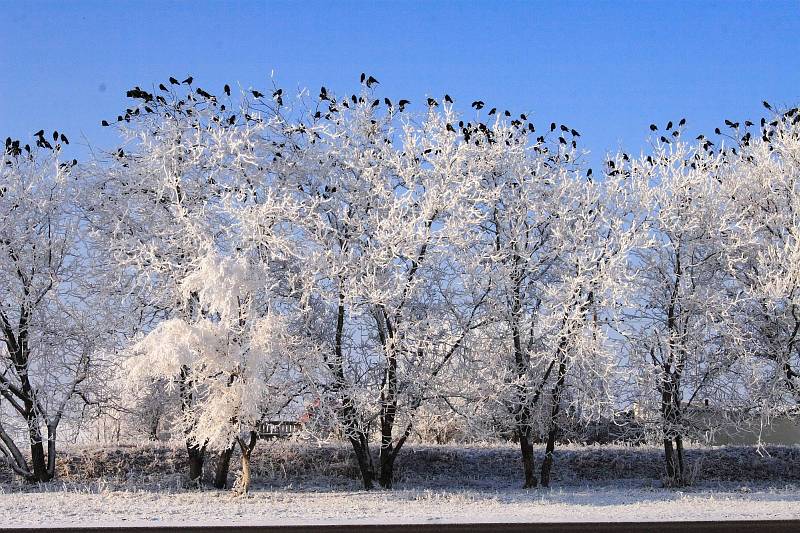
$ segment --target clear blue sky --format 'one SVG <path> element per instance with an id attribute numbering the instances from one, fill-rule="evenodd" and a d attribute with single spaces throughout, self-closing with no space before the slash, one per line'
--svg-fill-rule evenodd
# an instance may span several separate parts
<path id="1" fill-rule="evenodd" d="M 618 147 L 638 151 L 644 144 L 650 122 L 662 124 L 686 115 L 692 133 L 712 130 L 724 120 L 759 117 L 762 98 L 779 105 L 800 104 L 800 0 L 763 2 L 610 2 L 606 1 L 536 2 L 336 2 L 109 1 L 35 2 L 0 0 L 0 136 L 26 137 L 41 128 L 65 130 L 75 142 L 84 134 L 95 146 L 108 147 L 116 140 L 98 122 L 115 116 L 129 104 L 124 91 L 133 86 L 152 87 L 172 75 L 182 79 L 191 73 L 199 85 L 218 93 L 225 82 L 267 88 L 271 70 L 283 88 L 310 87 L 314 95 L 322 83 L 339 94 L 358 90 L 358 76 L 363 70 L 381 80 L 379 95 L 421 103 L 427 95 L 451 94 L 466 112 L 472 99 L 485 100 L 488 106 L 529 113 L 537 124 L 562 121 L 581 131 L 593 160 Z"/>

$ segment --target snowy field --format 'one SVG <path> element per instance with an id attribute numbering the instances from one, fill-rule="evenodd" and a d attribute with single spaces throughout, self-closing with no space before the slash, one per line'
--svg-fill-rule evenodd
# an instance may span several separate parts
<path id="1" fill-rule="evenodd" d="M 514 446 L 413 446 L 400 458 L 396 490 L 360 491 L 348 447 L 334 444 L 319 446 L 284 443 L 264 443 L 254 461 L 255 485 L 249 497 L 235 497 L 228 491 L 187 489 L 182 472 L 182 449 L 148 447 L 72 450 L 59 462 L 60 481 L 33 487 L 21 485 L 5 477 L 0 485 L 0 527 L 97 525 L 276 524 L 479 522 L 628 521 L 768 519 L 799 519 L 800 515 L 800 448 L 794 447 L 771 447 L 763 457 L 752 448 L 689 449 L 688 458 L 695 479 L 692 486 L 678 490 L 663 488 L 658 477 L 660 456 L 658 448 L 592 447 L 568 447 L 557 452 L 552 489 L 520 490 L 517 455 Z"/>

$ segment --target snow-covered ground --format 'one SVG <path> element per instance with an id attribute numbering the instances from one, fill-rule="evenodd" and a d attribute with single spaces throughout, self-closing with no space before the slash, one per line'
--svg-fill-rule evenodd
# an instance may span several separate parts
<path id="1" fill-rule="evenodd" d="M 498 491 L 452 490 L 338 491 L 316 492 L 284 490 L 258 490 L 245 497 L 234 497 L 230 493 L 213 491 L 165 493 L 128 491 L 9 493 L 0 495 L 0 527 L 26 526 L 127 525 L 250 524 L 259 525 L 337 523 L 513 522 L 711 520 L 800 518 L 800 487 L 790 487 L 779 489 L 693 489 L 678 491 L 655 488 L 627 488 L 613 485 L 607 486 L 557 488 L 548 490 L 524 490 Z"/>
<path id="2" fill-rule="evenodd" d="M 260 444 L 254 462 L 254 487 L 248 497 L 235 497 L 230 491 L 200 490 L 185 487 L 183 448 L 150 446 L 67 450 L 59 460 L 59 481 L 35 486 L 23 485 L 0 474 L 0 527 L 102 525 L 264 524 L 486 522 L 624 521 L 768 519 L 800 519 L 800 447 L 774 447 L 761 456 L 752 448 L 688 449 L 687 460 L 695 482 L 684 490 L 662 488 L 660 451 L 656 448 L 566 446 L 557 451 L 552 489 L 520 490 L 520 466 L 516 448 L 511 445 L 471 446 L 411 446 L 398 458 L 396 490 L 361 492 L 348 446 L 335 444 L 315 445 L 283 442 Z"/>

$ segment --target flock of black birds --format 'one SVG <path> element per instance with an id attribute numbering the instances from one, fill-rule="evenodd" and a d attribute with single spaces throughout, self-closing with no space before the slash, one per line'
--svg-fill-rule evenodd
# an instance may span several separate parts
<path id="1" fill-rule="evenodd" d="M 169 100 L 162 95 L 149 92 L 137 86 L 127 91 L 126 96 L 142 103 L 125 110 L 125 115 L 117 115 L 116 122 L 127 122 L 143 113 L 153 113 L 159 108 L 168 115 L 181 114 L 193 116 L 192 104 L 201 102 L 197 97 L 224 113 L 227 105 L 219 104 L 216 96 L 200 87 L 191 87 L 195 79 L 191 75 L 180 81 L 171 75 L 168 79 L 170 86 L 189 86 L 189 91 L 182 95 L 161 82 L 157 88 L 168 96 Z M 330 120 L 345 109 L 360 105 L 378 108 L 382 102 L 378 99 L 368 99 L 369 90 L 380 83 L 374 76 L 361 73 L 359 82 L 368 89 L 359 96 L 354 94 L 337 99 L 322 85 L 318 96 L 319 104 L 313 116 L 314 120 Z M 483 121 L 460 121 L 456 124 L 446 122 L 446 131 L 460 135 L 466 143 L 497 143 L 499 130 Z M 527 135 L 536 132 L 536 127 L 524 113 L 514 118 L 508 109 L 501 114 L 507 118 L 512 131 L 505 130 L 505 144 L 510 145 L 515 142 L 527 142 Z M 568 149 L 563 152 L 559 149 L 550 158 L 553 163 L 561 158 L 570 161 L 569 147 L 576 149 L 580 132 L 566 125 L 551 122 L 548 133 L 557 133 L 557 143 Z M 724 133 L 720 127 L 714 129 L 716 135 L 731 138 L 733 145 L 721 151 L 736 154 L 736 146 L 747 146 L 752 138 L 752 133 L 747 129 L 755 124 L 748 120 L 744 121 L 744 133 L 740 135 L 741 123 L 725 119 L 725 125 L 732 133 Z M 794 124 L 800 122 L 800 109 L 794 108 L 780 114 L 768 102 L 763 101 L 763 107 L 781 117 L 768 123 L 764 117 L 760 121 L 761 138 L 769 144 L 781 120 L 792 120 Z M 676 125 L 670 120 L 658 138 L 661 143 L 668 144 L 679 138 L 686 124 L 686 118 L 681 118 Z M 54 148 L 42 131 L 35 133 L 37 147 L 51 149 L 60 149 L 60 143 L 70 144 L 65 135 L 53 132 L 53 140 L 58 145 Z M 244 113 L 242 118 L 231 113 L 223 116 L 212 115 L 212 120 L 234 126 L 238 120 L 260 121 L 260 117 Z M 31 155 L 31 147 L 27 144 L 20 148 L 20 141 L 8 138 L 5 145 L 6 151 L 18 157 L 23 151 Z M 409 99 L 399 99 L 396 106 L 388 97 L 382 100 L 389 113 L 404 112 L 411 103 Z M 533 150 L 543 154 L 551 152 L 546 145 L 546 135 L 537 135 Z M 271 92 L 272 106 L 283 107 L 283 89 L 276 88 Z M 605 162 L 609 174 L 630 173 L 610 159 Z M 713 155 L 715 144 L 702 134 L 695 139 L 702 142 L 702 148 Z M 259 104 L 268 104 L 265 93 L 251 88 L 248 92 Z M 483 100 L 475 100 L 470 105 L 477 113 L 487 106 Z M 427 107 L 431 109 L 440 105 L 434 97 L 427 97 Z M 454 99 L 446 93 L 443 99 L 446 105 L 454 105 Z M 300 133 L 306 133 L 311 129 L 301 124 L 294 129 Z M 223 91 L 227 97 L 231 97 L 231 86 L 225 83 Z M 486 116 L 490 117 L 498 114 L 498 108 L 492 107 Z M 656 133 L 660 128 L 655 124 L 649 124 L 650 131 Z M 622 153 L 623 162 L 632 161 L 628 153 Z M 653 166 L 656 162 L 651 155 L 645 159 Z M 115 155 L 124 158 L 124 152 L 120 148 Z M 101 125 L 108 128 L 110 121 L 102 120 Z M 694 160 L 684 162 L 696 169 Z M 588 169 L 586 176 L 591 179 L 593 169 Z"/>

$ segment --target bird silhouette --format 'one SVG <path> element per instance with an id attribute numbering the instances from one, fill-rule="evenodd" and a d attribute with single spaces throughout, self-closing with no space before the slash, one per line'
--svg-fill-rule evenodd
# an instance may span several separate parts
<path id="1" fill-rule="evenodd" d="M 68 145 L 69 143 L 68 139 L 62 132 L 60 135 L 60 139 L 63 143 Z"/>
<path id="2" fill-rule="evenodd" d="M 159 86 L 159 88 L 163 91 L 167 92 L 168 90 L 164 84 L 162 83 L 160 83 Z"/>
<path id="3" fill-rule="evenodd" d="M 193 80 L 193 78 L 192 76 L 188 76 L 182 83 L 189 85 L 191 85 Z"/>
<path id="4" fill-rule="evenodd" d="M 479 100 L 477 101 L 473 101 L 471 105 L 471 107 L 476 108 L 474 109 L 479 110 L 483 108 L 485 104 L 484 103 L 484 102 Z"/>
<path id="5" fill-rule="evenodd" d="M 444 99 L 447 102 L 452 104 L 453 102 L 452 98 L 448 95 L 450 94 L 445 94 Z"/>
<path id="6" fill-rule="evenodd" d="M 771 110 L 772 110 L 772 106 L 766 101 L 762 101 L 762 104 L 766 109 Z"/>
<path id="7" fill-rule="evenodd" d="M 265 95 L 257 90 L 251 90 L 251 92 L 255 98 L 261 98 Z"/>
<path id="8" fill-rule="evenodd" d="M 429 107 L 438 106 L 438 102 L 434 99 L 428 96 L 427 101 Z"/>
<path id="9" fill-rule="evenodd" d="M 488 115 L 490 116 L 495 114 L 497 110 L 497 108 L 493 108 L 489 111 Z"/>
<path id="10" fill-rule="evenodd" d="M 687 119 L 683 118 L 679 121 L 679 126 L 683 127 L 686 123 L 686 120 Z"/>
<path id="11" fill-rule="evenodd" d="M 366 78 L 366 77 L 365 73 L 362 72 L 360 76 L 360 82 L 363 84 Z"/>
<path id="12" fill-rule="evenodd" d="M 380 82 L 372 76 L 370 75 L 366 81 L 366 83 L 367 87 L 371 87 L 375 84 L 379 84 Z"/>
<path id="13" fill-rule="evenodd" d="M 169 82 L 174 85 L 179 85 L 180 83 L 177 79 L 173 77 L 169 77 Z"/>
<path id="14" fill-rule="evenodd" d="M 452 125 L 453 124 L 447 123 L 446 126 L 446 130 L 451 132 L 455 133 L 456 131 Z"/>
<path id="15" fill-rule="evenodd" d="M 651 131 L 655 131 L 659 128 L 654 124 L 652 124 L 649 126 Z"/>
<path id="16" fill-rule="evenodd" d="M 401 112 L 404 111 L 405 107 L 405 106 L 410 104 L 410 101 L 403 99 L 401 99 L 398 103 L 399 108 Z"/>
<path id="17" fill-rule="evenodd" d="M 223 89 L 226 95 L 228 96 L 232 95 L 231 94 L 230 86 L 227 84 L 225 84 Z"/>
<path id="18" fill-rule="evenodd" d="M 552 122 L 550 126 L 550 132 L 555 131 L 556 127 L 556 123 L 554 122 Z"/>
<path id="19" fill-rule="evenodd" d="M 385 103 L 387 107 L 392 107 L 392 104 L 389 98 L 384 98 L 384 103 Z"/>
<path id="20" fill-rule="evenodd" d="M 670 120 L 667 124 L 666 128 L 667 130 L 671 130 L 673 125 L 673 122 L 671 121 Z"/>

